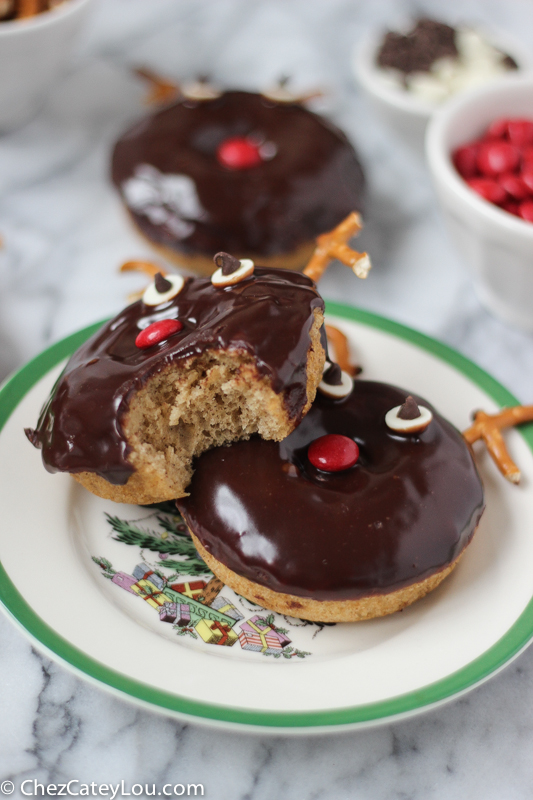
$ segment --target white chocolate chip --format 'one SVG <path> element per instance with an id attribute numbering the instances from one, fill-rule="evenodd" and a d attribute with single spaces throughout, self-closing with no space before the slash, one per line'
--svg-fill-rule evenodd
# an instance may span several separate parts
<path id="1" fill-rule="evenodd" d="M 194 81 L 183 84 L 181 88 L 182 94 L 188 99 L 200 101 L 216 99 L 221 96 L 221 92 L 205 81 Z"/>
<path id="2" fill-rule="evenodd" d="M 262 93 L 264 97 L 278 103 L 295 103 L 298 99 L 295 94 L 283 86 L 278 85 L 273 87 Z"/>
<path id="3" fill-rule="evenodd" d="M 150 284 L 145 291 L 142 297 L 144 304 L 150 306 L 156 306 L 167 302 L 172 299 L 180 293 L 184 285 L 184 280 L 182 276 L 176 275 L 166 275 L 163 277 L 173 285 L 167 292 L 159 293 L 156 288 L 155 283 Z"/>
<path id="4" fill-rule="evenodd" d="M 398 416 L 398 413 L 403 406 L 399 405 L 388 411 L 385 417 L 385 421 L 388 427 L 395 432 L 406 433 L 414 433 L 421 432 L 427 428 L 433 417 L 432 412 L 424 406 L 418 406 L 421 415 L 413 419 L 403 419 Z"/>
<path id="5" fill-rule="evenodd" d="M 252 275 L 255 267 L 254 262 L 250 259 L 242 259 L 240 262 L 240 267 L 234 272 L 228 275 L 224 275 L 221 268 L 218 268 L 211 277 L 212 284 L 217 287 L 223 287 L 235 284 Z"/>
<path id="6" fill-rule="evenodd" d="M 341 371 L 341 384 L 337 385 L 329 384 L 322 380 L 318 386 L 318 390 L 327 397 L 338 399 L 344 398 L 350 394 L 353 388 L 354 382 L 352 377 L 344 371 Z M 331 363 L 326 361 L 324 368 L 324 373 L 331 367 Z"/>

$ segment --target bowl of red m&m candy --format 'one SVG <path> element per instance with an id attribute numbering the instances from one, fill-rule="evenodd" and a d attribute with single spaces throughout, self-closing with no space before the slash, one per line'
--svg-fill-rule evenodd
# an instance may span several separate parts
<path id="1" fill-rule="evenodd" d="M 429 125 L 426 138 L 426 156 L 448 231 L 465 263 L 470 270 L 480 299 L 489 310 L 512 325 L 533 332 L 533 75 L 525 75 L 506 79 L 475 90 L 454 99 L 435 114 Z"/>
<path id="2" fill-rule="evenodd" d="M 470 188 L 487 201 L 533 224 L 533 108 L 531 118 L 498 117 L 489 125 L 481 137 L 458 147 L 452 153 L 453 164 Z"/>

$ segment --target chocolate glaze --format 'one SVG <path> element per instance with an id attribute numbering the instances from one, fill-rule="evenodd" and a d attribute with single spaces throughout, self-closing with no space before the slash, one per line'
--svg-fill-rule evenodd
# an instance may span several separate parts
<path id="1" fill-rule="evenodd" d="M 292 434 L 279 444 L 256 439 L 209 451 L 197 459 L 189 496 L 176 502 L 187 523 L 209 553 L 239 575 L 275 591 L 324 600 L 345 600 L 373 594 L 387 593 L 423 579 L 445 567 L 457 557 L 472 537 L 484 507 L 483 488 L 468 446 L 459 432 L 436 412 L 428 428 L 420 434 L 396 435 L 388 429 L 383 418 L 388 410 L 404 402 L 407 392 L 384 383 L 357 381 L 349 397 L 337 401 L 318 394 L 312 408 Z M 347 434 L 359 444 L 360 458 L 354 467 L 339 473 L 324 473 L 311 466 L 306 456 L 309 443 L 326 433 Z M 415 399 L 431 409 L 426 401 Z"/>
<path id="2" fill-rule="evenodd" d="M 241 255 L 271 256 L 291 251 L 337 225 L 353 210 L 361 210 L 364 181 L 362 170 L 353 148 L 343 133 L 326 120 L 297 104 L 278 104 L 260 95 L 241 91 L 229 91 L 216 99 L 198 102 L 185 99 L 141 121 L 116 143 L 112 160 L 112 177 L 138 227 L 152 241 L 180 252 L 210 255 L 219 250 Z M 156 168 L 163 176 L 180 175 L 190 177 L 196 196 L 192 212 L 175 208 L 166 222 L 155 221 L 169 212 L 160 195 L 154 202 L 157 208 L 146 213 L 126 202 L 125 185 L 143 163 Z M 270 159 L 251 169 L 230 170 L 217 163 L 216 152 L 218 145 L 229 136 L 256 136 L 276 145 L 277 153 Z"/>
<path id="3" fill-rule="evenodd" d="M 314 320 L 314 309 L 325 307 L 313 281 L 299 273 L 286 270 L 256 268 L 252 276 L 232 286 L 221 288 L 214 287 L 208 278 L 187 279 L 181 292 L 169 302 L 153 307 L 138 301 L 105 325 L 72 356 L 42 412 L 36 430 L 28 429 L 27 434 L 33 445 L 42 447 L 43 462 L 49 471 L 94 472 L 114 484 L 125 484 L 134 469 L 128 460 L 129 448 L 122 429 L 121 422 L 133 394 L 143 386 L 148 378 L 170 364 L 200 355 L 209 349 L 241 349 L 254 356 L 260 374 L 268 376 L 275 393 L 283 393 L 285 405 L 291 418 L 298 419 L 307 400 L 307 354 L 310 344 L 309 333 Z M 140 330 L 158 319 L 180 319 L 185 327 L 165 341 L 146 350 L 135 347 L 135 339 Z"/>

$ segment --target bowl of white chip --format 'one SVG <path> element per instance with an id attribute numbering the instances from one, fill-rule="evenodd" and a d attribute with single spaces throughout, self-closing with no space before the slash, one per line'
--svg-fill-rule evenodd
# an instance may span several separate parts
<path id="1" fill-rule="evenodd" d="M 354 49 L 352 64 L 356 80 L 367 96 L 377 114 L 402 138 L 422 154 L 426 126 L 433 112 L 459 93 L 505 77 L 533 70 L 533 58 L 525 48 L 509 37 L 464 25 L 453 27 L 433 19 L 420 19 L 415 23 L 399 26 L 397 31 L 381 31 L 368 34 Z"/>

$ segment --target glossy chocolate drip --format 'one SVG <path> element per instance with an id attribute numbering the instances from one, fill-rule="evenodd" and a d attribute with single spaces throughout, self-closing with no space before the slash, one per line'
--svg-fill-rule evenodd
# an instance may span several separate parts
<path id="1" fill-rule="evenodd" d="M 315 308 L 323 309 L 323 302 L 312 281 L 301 273 L 256 267 L 253 276 L 227 288 L 215 288 L 209 279 L 187 279 L 181 292 L 170 301 L 154 307 L 138 301 L 105 325 L 72 356 L 41 415 L 36 431 L 28 431 L 28 438 L 37 446 L 41 445 L 44 464 L 49 471 L 94 472 L 114 484 L 125 484 L 134 469 L 128 460 L 129 449 L 120 424 L 132 395 L 142 387 L 148 378 L 168 365 L 201 355 L 208 349 L 239 349 L 254 357 L 259 373 L 268 377 L 275 393 L 283 393 L 285 405 L 291 418 L 298 419 L 307 400 L 307 378 L 306 365 Z M 159 344 L 143 350 L 135 346 L 135 339 L 140 330 L 159 319 L 180 319 L 184 328 Z"/>
<path id="2" fill-rule="evenodd" d="M 352 211 L 361 210 L 364 181 L 362 170 L 352 147 L 343 133 L 326 120 L 295 104 L 278 104 L 260 95 L 232 90 L 216 99 L 198 102 L 185 99 L 140 122 L 117 142 L 112 158 L 112 177 L 137 225 L 150 240 L 180 252 L 210 255 L 221 250 L 237 255 L 270 256 L 290 252 L 336 226 Z M 226 138 L 251 136 L 275 145 L 275 156 L 252 168 L 231 170 L 218 163 L 216 149 Z M 161 188 L 167 176 L 188 176 L 180 189 L 188 194 L 182 209 L 164 202 L 168 188 Z M 130 196 L 127 188 L 142 164 L 158 171 L 137 182 Z"/>
<path id="3" fill-rule="evenodd" d="M 177 501 L 187 523 L 209 553 L 236 573 L 275 591 L 326 600 L 354 599 L 365 595 L 387 593 L 423 579 L 445 567 L 459 555 L 472 536 L 484 508 L 483 489 L 470 450 L 459 432 L 436 412 L 429 427 L 422 434 L 397 436 L 386 428 L 385 412 L 403 402 L 407 392 L 385 384 L 358 380 L 351 395 L 342 400 L 332 400 L 319 393 L 310 411 L 291 435 L 279 444 L 255 439 L 208 451 L 197 459 L 189 497 Z M 349 470 L 327 474 L 312 467 L 306 456 L 309 443 L 329 432 L 353 437 L 361 449 L 358 463 Z"/>

